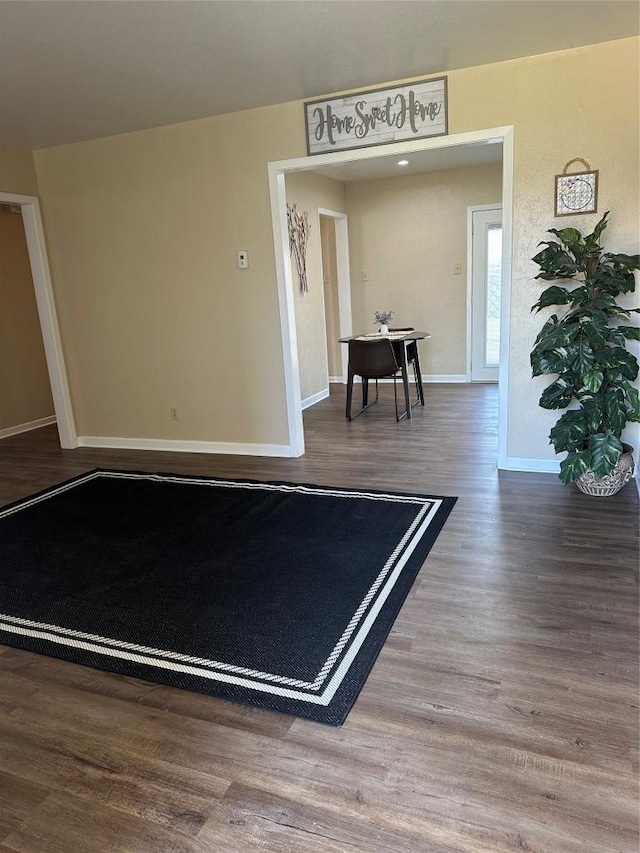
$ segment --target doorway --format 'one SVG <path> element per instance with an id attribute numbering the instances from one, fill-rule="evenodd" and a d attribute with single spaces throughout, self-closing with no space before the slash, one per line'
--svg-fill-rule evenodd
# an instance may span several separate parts
<path id="1" fill-rule="evenodd" d="M 25 233 L 20 206 L 0 203 L 0 322 L 0 439 L 54 423 L 53 404 L 36 304 Z"/>
<path id="2" fill-rule="evenodd" d="M 468 375 L 472 382 L 498 382 L 500 359 L 500 329 L 502 270 L 502 204 L 473 206 L 468 209 L 468 224 L 469 270 L 467 342 L 468 356 Z"/>
<path id="3" fill-rule="evenodd" d="M 334 219 L 320 213 L 319 217 L 324 304 L 325 334 L 327 349 L 327 371 L 330 384 L 342 381 L 342 357 L 340 345 L 338 342 L 340 321 L 337 282 L 336 243 Z"/>
<path id="4" fill-rule="evenodd" d="M 34 197 L 0 192 L 0 204 L 5 204 L 19 206 L 24 226 L 36 302 L 59 437 L 62 448 L 69 449 L 77 446 L 77 439 L 65 364 L 51 280 L 42 222 L 38 199 Z"/>
<path id="5" fill-rule="evenodd" d="M 479 130 L 447 136 L 325 154 L 272 162 L 268 166 L 276 270 L 280 311 L 290 456 L 296 457 L 304 454 L 304 430 L 300 401 L 300 388 L 293 294 L 293 283 L 288 256 L 289 249 L 286 210 L 285 175 L 290 172 L 313 170 L 357 163 L 360 167 L 368 160 L 400 158 L 416 152 L 440 152 L 444 149 L 456 149 L 463 152 L 466 146 L 500 144 L 502 148 L 503 253 L 500 322 L 500 346 L 503 353 L 508 352 L 510 312 L 513 168 L 513 126 Z M 499 368 L 498 468 L 507 468 L 508 359 L 502 357 Z"/>
<path id="6" fill-rule="evenodd" d="M 352 335 L 352 324 L 348 230 L 348 219 L 345 213 L 319 208 L 320 229 L 325 305 L 325 321 L 329 367 L 328 373 L 330 382 L 346 382 L 347 370 L 347 356 L 346 347 L 338 343 L 338 338 Z"/>

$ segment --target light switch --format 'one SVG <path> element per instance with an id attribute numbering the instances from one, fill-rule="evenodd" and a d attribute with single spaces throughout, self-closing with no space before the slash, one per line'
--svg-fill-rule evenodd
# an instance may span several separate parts
<path id="1" fill-rule="evenodd" d="M 361 273 L 361 281 L 364 283 L 368 283 L 370 279 L 369 276 L 369 272 L 363 270 Z"/>
<path id="2" fill-rule="evenodd" d="M 461 275 L 463 271 L 463 264 L 461 263 L 454 263 L 453 266 L 453 274 L 456 275 Z"/>
<path id="3" fill-rule="evenodd" d="M 237 250 L 237 267 L 240 269 L 247 269 L 249 266 L 248 250 Z"/>

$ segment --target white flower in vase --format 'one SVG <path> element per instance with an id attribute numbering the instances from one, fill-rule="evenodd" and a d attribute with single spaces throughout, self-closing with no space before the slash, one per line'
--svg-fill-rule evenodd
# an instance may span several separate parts
<path id="1" fill-rule="evenodd" d="M 380 324 L 379 332 L 384 335 L 389 335 L 389 324 L 395 312 L 388 310 L 390 311 L 376 311 L 374 315 L 376 323 Z"/>

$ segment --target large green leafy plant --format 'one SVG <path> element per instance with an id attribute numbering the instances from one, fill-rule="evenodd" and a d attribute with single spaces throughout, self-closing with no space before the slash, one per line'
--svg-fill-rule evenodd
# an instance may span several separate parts
<path id="1" fill-rule="evenodd" d="M 545 281 L 565 281 L 546 288 L 532 309 L 537 311 L 552 306 L 566 306 L 564 313 L 550 315 L 537 338 L 531 356 L 533 375 L 551 374 L 558 376 L 542 393 L 539 403 L 545 409 L 568 409 L 552 429 L 549 438 L 557 453 L 565 451 L 569 454 L 561 464 L 560 479 L 567 485 L 589 469 L 602 478 L 613 470 L 623 451 L 621 434 L 629 421 L 640 421 L 640 404 L 638 392 L 632 383 L 638 375 L 638 360 L 627 348 L 627 340 L 640 340 L 639 327 L 630 324 L 630 311 L 618 305 L 618 296 L 635 291 L 634 271 L 640 269 L 640 255 L 615 254 L 604 252 L 599 240 L 608 223 L 608 211 L 598 223 L 592 233 L 584 236 L 576 228 L 548 229 L 558 239 L 540 242 L 544 247 L 532 260 L 541 268 L 536 278 Z M 577 402 L 577 407 L 567 408 Z"/>

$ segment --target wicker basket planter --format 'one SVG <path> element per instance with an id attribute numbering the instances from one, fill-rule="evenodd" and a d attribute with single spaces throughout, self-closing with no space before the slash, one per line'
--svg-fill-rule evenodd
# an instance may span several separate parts
<path id="1" fill-rule="evenodd" d="M 575 484 L 582 493 L 594 496 L 611 496 L 617 493 L 632 478 L 634 470 L 633 447 L 623 443 L 623 451 L 617 464 L 611 473 L 601 478 L 597 476 L 590 470 L 581 475 L 575 480 Z"/>

